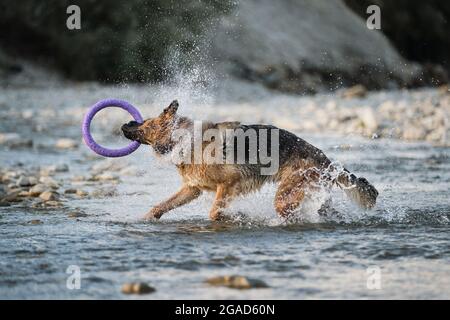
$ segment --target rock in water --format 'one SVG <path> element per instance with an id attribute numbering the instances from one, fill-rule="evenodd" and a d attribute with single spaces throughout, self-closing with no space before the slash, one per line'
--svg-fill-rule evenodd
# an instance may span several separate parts
<path id="1" fill-rule="evenodd" d="M 206 282 L 211 285 L 216 286 L 223 286 L 236 289 L 242 289 L 263 288 L 267 288 L 268 286 L 264 281 L 256 279 L 248 278 L 244 276 L 234 275 L 229 276 L 220 276 L 207 279 Z"/>
<path id="2" fill-rule="evenodd" d="M 42 184 L 38 184 L 29 189 L 29 194 L 30 196 L 35 197 L 39 196 L 42 193 L 46 191 L 48 191 L 49 188 L 46 185 Z"/>
<path id="3" fill-rule="evenodd" d="M 68 138 L 61 138 L 56 141 L 55 147 L 59 149 L 72 149 L 77 147 L 78 145 L 78 144 L 75 140 Z"/>
<path id="4" fill-rule="evenodd" d="M 148 294 L 153 292 L 157 290 L 154 288 L 145 283 L 139 282 L 137 283 L 127 283 L 123 285 L 121 291 L 125 294 Z"/>
<path id="5" fill-rule="evenodd" d="M 44 223 L 40 220 L 38 219 L 34 219 L 36 220 L 32 220 L 28 222 L 29 224 L 34 225 L 39 225 Z"/>
<path id="6" fill-rule="evenodd" d="M 87 217 L 88 215 L 84 213 L 75 211 L 68 214 L 69 219 L 70 218 L 74 218 Z"/>
<path id="7" fill-rule="evenodd" d="M 77 189 L 69 188 L 65 190 L 64 193 L 67 194 L 75 194 L 77 193 Z"/>
<path id="8" fill-rule="evenodd" d="M 0 145 L 4 145 L 13 148 L 27 147 L 31 147 L 33 144 L 32 140 L 23 138 L 18 134 L 16 133 L 0 133 Z"/>
<path id="9" fill-rule="evenodd" d="M 40 183 L 44 184 L 49 187 L 53 189 L 58 189 L 59 187 L 59 185 L 57 181 L 50 177 L 42 176 L 41 176 L 39 180 Z"/>
<path id="10" fill-rule="evenodd" d="M 80 197 L 84 197 L 88 195 L 88 191 L 87 193 L 86 191 L 79 189 L 76 190 L 76 195 Z"/>
<path id="11" fill-rule="evenodd" d="M 37 180 L 35 177 L 30 177 L 20 176 L 16 184 L 17 186 L 24 187 L 28 187 L 36 185 L 38 181 Z"/>
<path id="12" fill-rule="evenodd" d="M 56 194 L 50 191 L 46 191 L 39 195 L 39 197 L 44 201 L 55 201 L 57 198 Z"/>

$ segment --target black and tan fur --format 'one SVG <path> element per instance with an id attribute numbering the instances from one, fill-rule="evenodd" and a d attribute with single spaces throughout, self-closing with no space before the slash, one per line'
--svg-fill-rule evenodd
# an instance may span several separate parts
<path id="1" fill-rule="evenodd" d="M 173 209 L 188 203 L 197 198 L 205 191 L 215 192 L 215 199 L 209 213 L 210 220 L 220 220 L 224 210 L 235 197 L 259 190 L 266 182 L 273 182 L 279 184 L 274 201 L 274 205 L 277 212 L 281 217 L 288 217 L 302 202 L 309 194 L 314 192 L 322 182 L 328 182 L 329 186 L 336 184 L 342 188 L 350 198 L 364 208 L 372 208 L 375 204 L 378 192 L 366 179 L 357 177 L 346 170 L 333 177 L 329 172 L 333 170 L 331 162 L 322 151 L 293 134 L 283 129 L 279 129 L 279 171 L 272 175 L 262 175 L 259 164 L 193 164 L 185 163 L 177 164 L 178 171 L 182 177 L 183 184 L 180 190 L 170 198 L 155 206 L 145 217 L 146 219 L 159 218 L 165 213 Z M 127 138 L 152 146 L 156 154 L 162 155 L 170 153 L 178 141 L 173 141 L 172 134 L 173 130 L 181 128 L 192 130 L 193 121 L 177 114 L 178 102 L 174 101 L 157 117 L 146 120 L 141 124 L 131 122 L 122 126 L 122 131 Z M 215 128 L 220 130 L 240 128 L 244 130 L 249 128 L 257 130 L 262 129 L 278 129 L 272 126 L 262 125 L 243 126 L 238 122 L 229 122 L 219 123 L 205 122 L 202 126 L 203 131 L 211 128 Z"/>

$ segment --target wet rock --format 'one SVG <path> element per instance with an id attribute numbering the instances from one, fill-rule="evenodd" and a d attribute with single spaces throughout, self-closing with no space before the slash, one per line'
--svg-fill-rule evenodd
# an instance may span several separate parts
<path id="1" fill-rule="evenodd" d="M 84 213 L 75 211 L 74 212 L 70 212 L 68 215 L 69 218 L 74 218 L 87 217 L 88 215 Z"/>
<path id="2" fill-rule="evenodd" d="M 39 225 L 44 223 L 42 221 L 38 219 L 36 219 L 28 221 L 28 224 L 35 225 Z"/>
<path id="3" fill-rule="evenodd" d="M 127 294 L 148 294 L 153 292 L 157 290 L 156 289 L 143 282 L 139 282 L 137 283 L 126 283 L 122 286 L 121 291 L 122 293 Z"/>
<path id="4" fill-rule="evenodd" d="M 92 166 L 91 171 L 94 175 L 98 175 L 106 171 L 111 171 L 115 172 L 119 171 L 127 166 L 127 162 L 123 161 L 116 161 L 118 160 L 112 161 L 111 159 L 107 159 L 102 161 L 101 161 Z"/>
<path id="5" fill-rule="evenodd" d="M 77 189 L 69 188 L 70 189 L 66 189 L 64 192 L 64 194 L 75 194 L 77 193 Z"/>
<path id="6" fill-rule="evenodd" d="M 68 172 L 69 170 L 69 166 L 66 164 L 62 163 L 62 164 L 55 165 L 54 168 L 55 172 Z"/>
<path id="7" fill-rule="evenodd" d="M 118 176 L 114 174 L 107 172 L 99 174 L 95 176 L 94 176 L 93 180 L 98 181 L 109 181 L 118 179 Z"/>
<path id="8" fill-rule="evenodd" d="M 105 197 L 109 197 L 116 196 L 117 194 L 117 189 L 114 187 L 107 187 L 103 188 L 100 188 L 95 190 L 90 194 L 94 197 L 101 198 Z"/>
<path id="9" fill-rule="evenodd" d="M 38 180 L 34 177 L 30 177 L 20 176 L 16 183 L 17 186 L 22 187 L 28 187 L 36 185 L 38 182 Z"/>
<path id="10" fill-rule="evenodd" d="M 7 193 L 7 195 L 2 198 L 1 201 L 4 202 L 8 203 L 13 202 L 19 202 L 23 200 L 19 195 L 20 191 L 11 191 Z"/>
<path id="11" fill-rule="evenodd" d="M 44 177 L 40 177 L 39 182 L 53 189 L 58 189 L 60 187 L 57 181 L 50 177 L 42 176 Z"/>
<path id="12" fill-rule="evenodd" d="M 74 176 L 70 179 L 74 182 L 83 182 L 88 180 L 88 177 L 80 175 L 75 175 L 77 176 Z"/>
<path id="13" fill-rule="evenodd" d="M 0 133 L 0 145 L 4 145 L 11 148 L 30 147 L 32 147 L 33 143 L 31 139 L 22 138 L 19 134 L 15 133 Z"/>
<path id="14" fill-rule="evenodd" d="M 3 183 L 7 183 L 14 180 L 18 179 L 20 175 L 19 172 L 15 171 L 9 171 L 5 173 L 4 173 L 2 177 L 2 181 Z"/>
<path id="15" fill-rule="evenodd" d="M 76 191 L 76 195 L 80 197 L 86 197 L 88 194 L 89 193 L 85 191 L 80 189 L 77 189 Z"/>
<path id="16" fill-rule="evenodd" d="M 29 195 L 32 197 L 37 197 L 42 193 L 46 191 L 48 191 L 49 188 L 46 185 L 42 184 L 38 184 L 29 189 Z"/>
<path id="17" fill-rule="evenodd" d="M 58 165 L 53 165 L 42 168 L 41 167 L 40 174 L 44 176 L 49 176 L 55 174 L 53 173 L 68 172 L 69 170 L 69 166 L 66 164 L 56 164 Z"/>
<path id="18" fill-rule="evenodd" d="M 53 201 L 57 200 L 57 194 L 51 191 L 45 191 L 39 195 L 39 198 L 43 200 L 44 201 Z"/>
<path id="19" fill-rule="evenodd" d="M 73 149 L 77 147 L 78 145 L 78 144 L 74 139 L 66 138 L 60 138 L 62 139 L 58 139 L 55 144 L 55 147 L 59 149 Z"/>
<path id="20" fill-rule="evenodd" d="M 33 118 L 34 114 L 34 111 L 30 109 L 29 109 L 22 111 L 21 116 L 23 119 L 28 120 L 32 118 Z"/>
<path id="21" fill-rule="evenodd" d="M 30 195 L 28 191 L 24 190 L 23 190 L 19 192 L 18 195 L 20 197 L 29 197 Z"/>
<path id="22" fill-rule="evenodd" d="M 52 200 L 48 201 L 45 201 L 43 204 L 44 207 L 62 207 L 62 203 L 58 201 Z"/>
<path id="23" fill-rule="evenodd" d="M 256 279 L 248 278 L 244 276 L 234 275 L 229 276 L 219 276 L 207 279 L 206 282 L 211 285 L 216 286 L 223 286 L 236 289 L 242 289 L 263 288 L 267 288 L 268 286 L 264 281 Z"/>

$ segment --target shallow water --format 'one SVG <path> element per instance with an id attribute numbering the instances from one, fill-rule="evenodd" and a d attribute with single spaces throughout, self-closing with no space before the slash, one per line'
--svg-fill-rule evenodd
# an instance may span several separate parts
<path id="1" fill-rule="evenodd" d="M 19 205 L 0 209 L 0 298 L 15 299 L 83 298 L 214 299 L 254 298 L 267 299 L 366 298 L 416 298 L 421 299 L 450 298 L 450 199 L 450 149 L 431 146 L 425 143 L 408 143 L 386 140 L 372 140 L 351 137 L 301 134 L 299 135 L 323 150 L 331 158 L 342 163 L 357 175 L 366 177 L 381 192 L 376 210 L 364 212 L 352 205 L 338 189 L 333 192 L 333 205 L 338 213 L 324 218 L 315 213 L 314 203 L 301 209 L 296 223 L 287 223 L 278 219 L 272 206 L 274 187 L 268 186 L 258 193 L 239 200 L 229 209 L 234 219 L 225 223 L 211 223 L 206 216 L 213 197 L 207 194 L 191 204 L 168 213 L 158 222 L 142 222 L 138 219 L 153 205 L 173 193 L 180 184 L 174 167 L 154 159 L 148 149 L 142 147 L 128 158 L 112 160 L 136 166 L 143 171 L 136 177 L 122 176 L 115 195 L 101 198 L 71 199 L 63 209 L 33 209 Z M 20 160 L 25 166 L 69 162 L 70 170 L 67 176 L 85 173 L 95 160 L 85 160 L 89 152 L 83 145 L 82 150 L 66 151 L 51 151 L 44 149 L 10 151 L 0 150 L 0 160 L 8 166 Z M 270 286 L 266 289 L 239 290 L 211 287 L 203 282 L 208 276 L 238 274 L 263 280 Z M 144 296 L 125 296 L 120 292 L 121 284 L 131 281 L 144 281 L 155 287 L 157 292 Z M 80 266 L 82 279 L 80 290 L 69 290 L 66 286 L 68 265 Z M 380 289 L 368 289 L 368 267 L 379 267 L 381 272 Z M 67 213 L 75 208 L 88 216 L 75 219 L 67 217 Z M 25 222 L 38 218 L 43 224 L 31 225 Z"/>

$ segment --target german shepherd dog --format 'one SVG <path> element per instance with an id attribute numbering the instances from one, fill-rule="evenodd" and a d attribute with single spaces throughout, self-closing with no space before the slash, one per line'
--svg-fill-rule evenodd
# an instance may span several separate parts
<path id="1" fill-rule="evenodd" d="M 238 122 L 225 122 L 221 123 L 203 122 L 201 128 L 202 134 L 208 129 L 217 129 L 221 132 L 228 130 L 235 131 L 239 129 L 245 132 L 251 129 L 256 131 L 267 130 L 278 130 L 278 167 L 276 171 L 270 174 L 263 175 L 260 169 L 264 166 L 258 161 L 250 163 L 248 156 L 243 163 L 210 163 L 206 162 L 194 163 L 188 161 L 176 163 L 179 174 L 182 176 L 183 184 L 180 190 L 168 199 L 155 206 L 145 215 L 144 219 L 159 219 L 164 213 L 188 203 L 199 197 L 203 191 L 210 191 L 215 192 L 215 198 L 209 216 L 211 220 L 220 220 L 224 218 L 224 210 L 235 197 L 259 190 L 267 182 L 277 183 L 278 187 L 274 201 L 275 210 L 282 218 L 288 218 L 300 205 L 304 199 L 312 194 L 325 181 L 329 186 L 336 185 L 342 188 L 349 197 L 363 208 L 371 209 L 375 204 L 379 192 L 364 178 L 358 178 L 345 169 L 338 171 L 334 175 L 329 173 L 336 169 L 323 152 L 292 133 L 269 125 L 243 125 Z M 167 155 L 175 149 L 178 141 L 173 134 L 177 129 L 192 131 L 195 123 L 190 119 L 177 114 L 178 103 L 175 99 L 158 117 L 148 119 L 141 123 L 133 121 L 123 125 L 121 129 L 128 139 L 152 146 L 156 155 Z M 203 140 L 201 145 L 203 151 L 207 146 Z M 224 145 L 222 151 L 226 154 L 228 146 Z M 268 149 L 274 144 L 269 142 Z"/>

